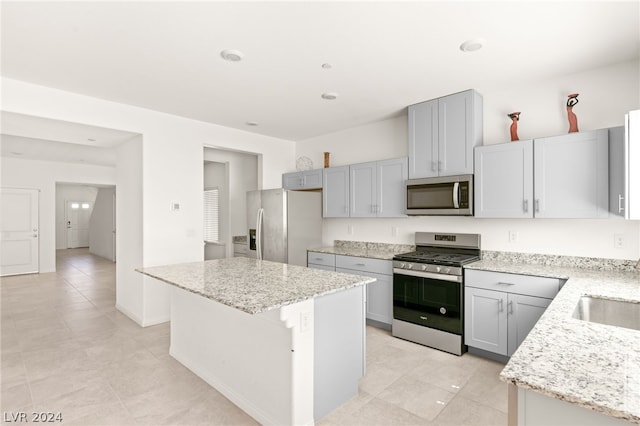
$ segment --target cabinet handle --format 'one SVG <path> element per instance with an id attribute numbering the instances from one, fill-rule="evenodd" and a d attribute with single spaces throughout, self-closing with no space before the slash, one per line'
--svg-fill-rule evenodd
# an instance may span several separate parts
<path id="1" fill-rule="evenodd" d="M 528 200 L 523 200 L 523 209 L 525 213 L 528 213 Z"/>
<path id="2" fill-rule="evenodd" d="M 499 301 L 499 312 L 504 312 L 503 305 L 503 301 L 501 298 Z"/>
<path id="3" fill-rule="evenodd" d="M 437 171 L 438 169 L 437 170 L 437 165 L 435 161 L 432 161 L 431 163 L 431 167 L 432 171 Z"/>
<path id="4" fill-rule="evenodd" d="M 445 170 L 445 166 L 443 161 L 439 160 L 438 163 L 438 169 L 439 171 L 443 171 Z"/>
<path id="5" fill-rule="evenodd" d="M 536 199 L 535 202 L 535 211 L 536 213 L 540 212 L 539 199 Z"/>
<path id="6" fill-rule="evenodd" d="M 509 311 L 508 313 L 512 315 L 513 315 L 514 311 L 513 310 L 513 301 L 509 301 L 508 303 Z"/>
<path id="7" fill-rule="evenodd" d="M 501 282 L 496 283 L 499 285 L 504 285 L 511 286 L 515 285 L 515 283 Z"/>
<path id="8" fill-rule="evenodd" d="M 618 212 L 621 213 L 624 211 L 624 207 L 622 203 L 624 199 L 624 198 L 620 193 L 618 197 L 619 198 L 618 203 Z"/>
<path id="9" fill-rule="evenodd" d="M 322 260 L 322 258 L 316 257 L 315 260 L 320 261 Z"/>
<path id="10" fill-rule="evenodd" d="M 364 263 L 357 263 L 354 265 L 359 266 L 366 266 L 366 264 Z"/>

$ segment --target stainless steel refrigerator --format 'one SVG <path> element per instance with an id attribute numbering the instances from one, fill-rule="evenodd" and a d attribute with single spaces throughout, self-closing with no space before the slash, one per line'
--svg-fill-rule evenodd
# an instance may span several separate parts
<path id="1" fill-rule="evenodd" d="M 247 221 L 249 249 L 249 257 L 284 263 L 306 266 L 307 262 L 307 249 L 322 246 L 322 196 L 321 192 L 295 191 L 290 191 L 282 189 L 272 189 L 273 190 L 251 191 L 247 192 Z"/>

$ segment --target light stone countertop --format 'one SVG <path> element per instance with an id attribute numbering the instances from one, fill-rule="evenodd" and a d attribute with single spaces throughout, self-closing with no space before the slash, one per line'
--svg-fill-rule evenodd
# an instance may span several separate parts
<path id="1" fill-rule="evenodd" d="M 370 242 L 361 242 L 336 240 L 333 246 L 328 247 L 312 248 L 307 251 L 312 252 L 331 254 L 359 257 L 387 260 L 392 260 L 395 255 L 408 252 L 415 251 L 415 245 L 378 243 Z"/>
<path id="2" fill-rule="evenodd" d="M 522 263 L 507 259 L 493 259 L 489 256 L 480 261 L 465 266 L 466 269 L 473 269 L 560 278 L 568 280 L 530 333 L 517 350 L 501 373 L 501 379 L 523 388 L 530 389 L 551 397 L 570 402 L 618 418 L 640 424 L 640 331 L 580 320 L 572 317 L 581 296 L 588 295 L 640 303 L 640 271 L 619 264 L 621 270 L 611 270 L 609 262 L 605 261 L 600 269 L 588 269 L 569 265 L 583 266 L 583 262 L 556 262 L 550 265 Z M 527 261 L 526 257 L 518 260 Z"/>
<path id="3" fill-rule="evenodd" d="M 250 314 L 256 314 L 307 300 L 315 297 L 329 294 L 373 282 L 375 279 L 361 276 L 307 268 L 299 266 L 241 257 L 231 258 L 189 263 L 140 268 L 136 271 Z"/>

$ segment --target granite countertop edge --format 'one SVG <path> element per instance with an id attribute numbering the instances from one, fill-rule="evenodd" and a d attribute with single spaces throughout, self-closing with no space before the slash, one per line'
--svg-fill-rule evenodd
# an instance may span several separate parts
<path id="1" fill-rule="evenodd" d="M 640 304 L 640 271 L 623 266 L 622 270 L 616 270 L 604 261 L 602 268 L 585 268 L 577 266 L 559 265 L 531 264 L 505 259 L 484 259 L 464 266 L 469 269 L 549 277 L 567 280 L 546 311 L 501 372 L 500 379 L 523 388 L 529 389 L 559 400 L 566 401 L 609 416 L 640 424 L 640 386 L 631 387 L 630 382 L 640 382 L 640 377 L 629 377 L 628 371 L 640 371 L 640 355 L 632 349 L 640 347 L 640 331 L 583 321 L 572 316 L 581 296 L 588 295 Z"/>
<path id="2" fill-rule="evenodd" d="M 168 284 L 249 314 L 253 315 L 345 290 L 375 282 L 376 279 L 359 275 L 310 269 L 303 267 L 245 258 L 231 258 L 226 259 L 198 262 L 192 262 L 179 264 L 136 268 L 135 271 Z M 188 278 L 189 268 L 194 268 L 198 274 L 202 266 L 215 261 L 221 267 L 216 272 L 224 271 L 236 272 L 238 267 L 243 269 L 250 268 L 254 265 L 271 265 L 276 268 L 275 272 L 266 276 L 269 280 L 280 285 L 268 290 L 272 293 L 260 296 L 258 300 L 247 300 L 247 290 L 251 290 L 251 285 L 243 281 L 237 291 L 237 297 L 227 292 L 234 292 L 234 286 L 227 288 L 224 297 L 220 297 L 213 292 L 204 291 L 205 287 L 214 288 L 221 283 L 234 280 L 223 274 L 216 277 L 208 276 L 204 285 L 201 279 L 195 283 Z M 284 283 L 290 281 L 293 277 L 298 282 L 302 281 L 322 279 L 322 283 L 314 282 L 309 282 L 294 295 L 281 296 L 273 294 L 284 287 Z M 285 278 L 279 270 L 284 267 L 288 272 Z M 340 283 L 334 285 L 335 280 Z"/>
<path id="3" fill-rule="evenodd" d="M 342 247 L 330 246 L 328 247 L 321 247 L 309 249 L 306 251 L 311 252 L 347 256 L 386 260 L 392 260 L 395 255 L 415 250 L 410 248 L 401 248 L 394 250 L 381 249 L 363 248 L 358 248 Z"/>

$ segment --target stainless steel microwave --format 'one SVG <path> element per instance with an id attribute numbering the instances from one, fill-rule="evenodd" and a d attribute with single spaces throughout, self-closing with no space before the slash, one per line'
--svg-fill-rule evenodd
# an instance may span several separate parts
<path id="1" fill-rule="evenodd" d="M 416 179 L 411 179 L 406 181 L 406 215 L 473 215 L 473 174 L 463 175 Z"/>

